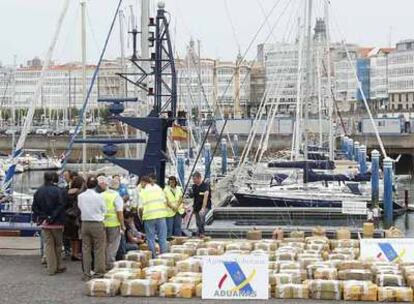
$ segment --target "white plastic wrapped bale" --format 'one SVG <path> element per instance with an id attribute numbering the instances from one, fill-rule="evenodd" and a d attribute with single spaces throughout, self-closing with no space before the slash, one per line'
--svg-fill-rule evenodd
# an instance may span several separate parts
<path id="1" fill-rule="evenodd" d="M 226 246 L 229 242 L 223 241 L 208 241 L 210 242 L 206 242 L 206 248 L 214 248 L 218 250 L 220 254 L 224 253 Z"/>
<path id="2" fill-rule="evenodd" d="M 151 259 L 152 255 L 150 251 L 130 251 L 125 255 L 124 259 L 127 260 L 131 261 L 140 262 L 142 267 L 144 267 L 148 266 L 148 261 Z"/>
<path id="3" fill-rule="evenodd" d="M 320 261 L 313 263 L 309 264 L 306 268 L 308 278 L 310 279 L 314 279 L 314 273 L 316 269 L 323 268 L 335 268 L 335 265 L 332 263 L 328 261 Z"/>
<path id="4" fill-rule="evenodd" d="M 309 297 L 309 290 L 307 285 L 305 284 L 286 284 L 282 285 L 277 285 L 275 288 L 275 298 L 280 299 L 308 299 Z"/>
<path id="5" fill-rule="evenodd" d="M 315 278 L 313 279 L 332 280 L 337 280 L 338 278 L 338 273 L 336 268 L 317 268 L 314 272 L 313 277 Z"/>
<path id="6" fill-rule="evenodd" d="M 228 243 L 226 246 L 226 251 L 235 250 L 247 251 L 249 252 L 253 250 L 253 243 L 248 241 L 244 241 L 246 242 L 236 242 Z"/>
<path id="7" fill-rule="evenodd" d="M 352 255 L 348 254 L 338 253 L 330 253 L 328 257 L 329 260 L 339 260 L 341 261 L 352 260 L 354 259 Z"/>
<path id="8" fill-rule="evenodd" d="M 377 301 L 377 297 L 378 289 L 377 285 L 372 283 L 371 281 L 360 281 L 351 280 L 347 281 L 343 281 L 343 285 L 344 299 L 346 301 Z"/>
<path id="9" fill-rule="evenodd" d="M 412 288 L 408 287 L 379 287 L 378 290 L 378 301 L 385 302 L 412 302 L 413 300 L 413 292 Z"/>
<path id="10" fill-rule="evenodd" d="M 148 265 L 149 263 L 149 267 L 156 266 L 161 266 L 174 267 L 175 265 L 175 261 L 172 259 L 163 259 L 158 258 L 154 259 L 150 259 Z"/>
<path id="11" fill-rule="evenodd" d="M 278 248 L 279 242 L 275 240 L 263 240 L 254 244 L 254 250 L 263 250 L 267 252 L 273 252 L 277 250 Z"/>
<path id="12" fill-rule="evenodd" d="M 338 265 L 338 270 L 341 271 L 339 270 L 358 269 L 366 269 L 370 270 L 371 268 L 371 264 L 368 262 L 361 261 L 357 260 L 347 260 L 349 261 L 344 261 Z"/>
<path id="13" fill-rule="evenodd" d="M 149 279 L 134 279 L 136 280 L 131 280 L 125 281 L 122 283 L 121 290 L 121 295 L 125 297 L 151 297 L 156 295 L 158 287 L 157 282 L 153 280 Z"/>
<path id="14" fill-rule="evenodd" d="M 126 280 L 134 279 L 138 279 L 142 277 L 142 273 L 141 269 L 137 269 L 119 268 L 115 268 L 108 272 L 104 275 L 104 278 L 110 279 L 114 279 L 118 280 L 122 282 Z"/>
<path id="15" fill-rule="evenodd" d="M 233 249 L 235 250 L 228 250 L 223 254 L 226 255 L 248 255 L 252 252 L 248 251 L 239 250 Z"/>
<path id="16" fill-rule="evenodd" d="M 177 262 L 176 268 L 178 272 L 195 272 L 200 273 L 202 270 L 202 261 L 198 259 L 194 258 L 190 258 L 185 260 Z"/>
<path id="17" fill-rule="evenodd" d="M 300 249 L 299 251 L 298 249 L 298 253 L 302 252 L 305 249 L 306 245 L 304 242 L 291 242 L 283 241 L 281 246 L 278 248 L 281 249 L 281 247 L 294 247 Z"/>
<path id="18" fill-rule="evenodd" d="M 193 284 L 181 283 L 177 283 L 167 282 L 169 283 L 165 283 L 160 286 L 159 293 L 160 297 L 181 298 L 192 298 L 195 296 L 196 292 L 196 286 Z"/>
<path id="19" fill-rule="evenodd" d="M 121 284 L 122 283 L 118 280 L 114 279 L 93 279 L 89 281 L 86 284 L 85 292 L 87 296 L 98 297 L 111 297 L 116 296 L 119 292 Z"/>
<path id="20" fill-rule="evenodd" d="M 290 274 L 296 275 L 300 277 L 301 279 L 301 281 L 303 281 L 307 279 L 307 274 L 306 270 L 302 269 L 283 269 L 279 271 L 279 273 Z"/>
<path id="21" fill-rule="evenodd" d="M 351 256 L 353 260 L 358 258 L 360 253 L 359 248 L 335 248 L 333 251 L 333 253 L 340 254 L 346 254 Z"/>
<path id="22" fill-rule="evenodd" d="M 301 268 L 306 269 L 307 269 L 307 265 L 308 266 L 315 263 L 323 261 L 321 257 L 300 257 L 302 258 L 298 258 L 299 263 L 301 264 Z"/>
<path id="23" fill-rule="evenodd" d="M 340 270 L 338 273 L 338 278 L 341 280 L 348 280 L 367 281 L 373 281 L 374 276 L 373 275 L 370 269 L 346 269 L 344 270 Z"/>
<path id="24" fill-rule="evenodd" d="M 212 247 L 208 247 L 204 248 L 198 248 L 196 251 L 196 255 L 199 256 L 215 256 L 220 255 L 224 253 L 224 250 L 222 251 L 216 248 Z"/>
<path id="25" fill-rule="evenodd" d="M 159 257 L 157 258 L 162 259 L 166 259 L 173 260 L 176 264 L 176 262 L 184 260 L 190 257 L 186 254 L 178 253 L 164 253 L 157 256 Z"/>
<path id="26" fill-rule="evenodd" d="M 300 273 L 271 273 L 269 277 L 269 284 L 273 286 L 274 284 L 275 286 L 292 283 L 294 284 L 298 284 L 302 283 L 302 278 Z"/>
<path id="27" fill-rule="evenodd" d="M 321 252 L 325 250 L 329 250 L 329 245 L 325 244 L 313 243 L 308 243 L 305 248 L 306 250 L 310 250 L 318 252 Z"/>
<path id="28" fill-rule="evenodd" d="M 118 261 L 115 261 L 113 265 L 113 267 L 114 269 L 119 268 L 136 269 L 140 269 L 142 267 L 140 262 L 131 261 L 127 260 L 122 260 Z"/>
<path id="29" fill-rule="evenodd" d="M 296 259 L 296 252 L 282 251 L 278 251 L 277 253 L 276 251 L 275 257 L 276 261 L 295 261 Z"/>
<path id="30" fill-rule="evenodd" d="M 336 280 L 309 280 L 307 282 L 309 289 L 311 299 L 324 300 L 342 300 L 342 289 L 341 282 Z"/>
<path id="31" fill-rule="evenodd" d="M 180 272 L 174 277 L 170 279 L 170 282 L 177 283 L 188 283 L 192 284 L 197 285 L 202 282 L 202 277 L 201 273 L 187 272 Z"/>
<path id="32" fill-rule="evenodd" d="M 333 250 L 336 248 L 358 248 L 360 247 L 359 240 L 351 239 L 345 239 L 343 240 L 330 240 L 331 249 Z"/>
<path id="33" fill-rule="evenodd" d="M 321 244 L 328 245 L 329 243 L 329 239 L 327 237 L 323 236 L 310 236 L 305 238 L 305 242 L 308 244 L 312 243 L 315 244 Z"/>
<path id="34" fill-rule="evenodd" d="M 390 286 L 391 287 L 402 287 L 406 284 L 402 275 L 388 274 L 377 274 L 376 277 L 376 284 L 380 287 Z"/>
<path id="35" fill-rule="evenodd" d="M 271 270 L 279 271 L 280 263 L 281 262 L 273 261 L 269 261 L 268 267 L 270 271 Z"/>
<path id="36" fill-rule="evenodd" d="M 293 269 L 301 269 L 301 264 L 299 262 L 293 261 L 282 261 L 280 262 L 279 263 L 279 268 L 280 270 Z"/>
<path id="37" fill-rule="evenodd" d="M 155 281 L 159 284 L 161 284 L 168 281 L 168 278 L 173 277 L 175 274 L 175 268 L 164 266 L 153 266 L 144 269 L 144 277 L 147 279 L 151 279 Z"/>
<path id="38" fill-rule="evenodd" d="M 192 246 L 180 245 L 173 245 L 172 247 L 171 245 L 170 252 L 173 253 L 184 254 L 190 256 L 194 256 L 196 253 L 196 248 Z"/>

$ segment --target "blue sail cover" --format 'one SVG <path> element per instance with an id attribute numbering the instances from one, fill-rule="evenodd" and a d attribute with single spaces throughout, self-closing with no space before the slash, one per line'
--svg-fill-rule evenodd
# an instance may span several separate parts
<path id="1" fill-rule="evenodd" d="M 301 168 L 301 169 L 305 168 L 305 161 L 271 161 L 267 164 L 269 168 Z M 307 162 L 308 168 L 312 169 L 329 170 L 335 169 L 335 165 L 334 161 L 324 160 L 308 160 Z"/>
<path id="2" fill-rule="evenodd" d="M 308 178 L 309 182 L 326 181 L 350 181 L 354 182 L 369 181 L 372 173 L 368 172 L 363 174 L 360 173 L 354 176 L 355 177 L 350 177 L 344 174 L 335 174 L 317 173 L 312 170 L 308 170 Z"/>

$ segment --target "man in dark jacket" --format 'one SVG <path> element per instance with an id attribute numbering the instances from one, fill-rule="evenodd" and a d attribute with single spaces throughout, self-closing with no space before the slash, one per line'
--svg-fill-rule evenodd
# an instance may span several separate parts
<path id="1" fill-rule="evenodd" d="M 63 191 L 54 183 L 56 179 L 56 173 L 46 172 L 44 175 L 44 185 L 39 188 L 34 195 L 32 210 L 37 223 L 42 227 L 42 231 L 44 238 L 45 250 L 48 274 L 53 275 L 64 272 L 67 268 L 61 267 L 61 257 L 63 238 L 63 231 L 65 216 L 66 199 Z"/>

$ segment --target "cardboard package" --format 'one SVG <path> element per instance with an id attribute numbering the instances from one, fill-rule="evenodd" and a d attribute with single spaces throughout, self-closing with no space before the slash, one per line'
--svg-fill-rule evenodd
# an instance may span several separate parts
<path id="1" fill-rule="evenodd" d="M 248 240 L 261 240 L 262 238 L 262 231 L 260 230 L 252 229 L 254 230 L 247 231 L 246 238 Z"/>

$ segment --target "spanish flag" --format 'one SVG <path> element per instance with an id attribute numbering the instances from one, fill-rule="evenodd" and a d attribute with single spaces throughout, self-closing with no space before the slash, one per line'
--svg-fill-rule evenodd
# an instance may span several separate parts
<path id="1" fill-rule="evenodd" d="M 188 136 L 188 132 L 186 128 L 176 124 L 174 124 L 172 128 L 172 139 L 178 141 L 183 141 L 187 140 Z"/>

